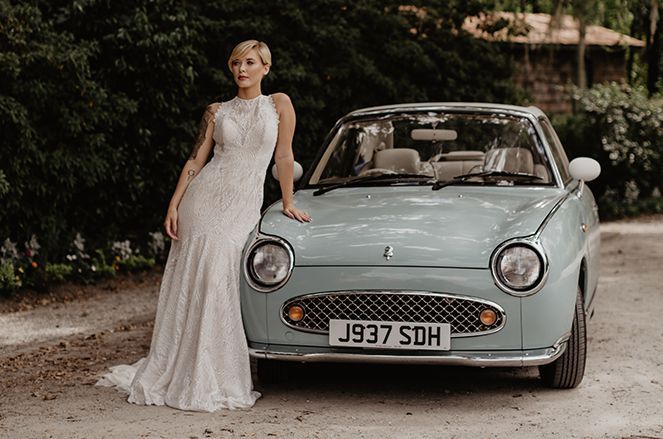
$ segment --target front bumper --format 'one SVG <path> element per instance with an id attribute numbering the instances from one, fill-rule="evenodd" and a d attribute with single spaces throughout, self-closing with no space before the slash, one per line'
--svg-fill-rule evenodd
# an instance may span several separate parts
<path id="1" fill-rule="evenodd" d="M 291 351 L 288 346 L 270 347 L 249 347 L 250 356 L 255 358 L 262 359 L 305 362 L 325 362 L 399 364 L 445 365 L 489 367 L 519 367 L 543 365 L 553 362 L 563 354 L 566 348 L 569 335 L 565 334 L 553 347 L 540 349 L 511 351 L 452 351 L 440 353 L 433 355 L 418 355 L 331 351 L 321 352 L 312 348 L 304 349 L 299 347 Z"/>

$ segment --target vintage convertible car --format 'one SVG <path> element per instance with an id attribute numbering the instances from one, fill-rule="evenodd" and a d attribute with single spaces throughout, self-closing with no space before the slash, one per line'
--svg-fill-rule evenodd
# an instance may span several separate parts
<path id="1" fill-rule="evenodd" d="M 485 366 L 538 366 L 544 383 L 555 388 L 574 388 L 583 380 L 586 351 L 586 317 L 591 316 L 598 278 L 600 237 L 597 209 L 591 190 L 583 183 L 597 177 L 601 169 L 593 158 L 577 158 L 570 163 L 549 120 L 539 108 L 477 103 L 420 103 L 367 108 L 347 114 L 335 125 L 295 194 L 296 206 L 312 215 L 311 223 L 299 223 L 283 215 L 280 201 L 267 208 L 244 250 L 241 295 L 244 324 L 251 355 L 258 358 L 258 374 L 261 381 L 279 377 L 286 361 L 408 363 Z"/>

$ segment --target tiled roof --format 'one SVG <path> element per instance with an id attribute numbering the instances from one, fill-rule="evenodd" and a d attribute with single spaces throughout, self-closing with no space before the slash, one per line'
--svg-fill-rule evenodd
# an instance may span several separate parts
<path id="1" fill-rule="evenodd" d="M 499 41 L 538 45 L 577 45 L 579 36 L 578 23 L 571 15 L 562 15 L 559 29 L 550 30 L 551 15 L 547 14 L 496 12 L 488 15 L 467 17 L 463 25 L 463 29 L 479 38 L 491 41 Z M 644 47 L 646 42 L 598 25 L 588 25 L 586 32 L 586 44 L 600 46 L 623 46 Z M 509 35 L 507 27 L 493 34 L 485 31 L 493 24 L 497 23 L 500 18 L 508 20 L 512 28 L 519 30 L 513 35 Z"/>

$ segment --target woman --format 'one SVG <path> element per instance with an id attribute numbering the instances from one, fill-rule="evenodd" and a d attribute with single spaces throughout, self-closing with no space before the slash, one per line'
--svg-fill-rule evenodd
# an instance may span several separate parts
<path id="1" fill-rule="evenodd" d="M 295 112 L 287 95 L 280 93 L 268 96 L 261 95 L 261 82 L 271 67 L 271 55 L 267 45 L 254 39 L 237 44 L 227 62 L 238 88 L 236 97 L 227 102 L 211 104 L 204 112 L 197 141 L 182 171 L 164 222 L 166 233 L 173 239 L 164 271 L 149 354 L 132 365 L 115 366 L 96 384 L 116 387 L 129 393 L 128 401 L 137 404 L 166 405 L 185 410 L 208 411 L 251 407 L 261 395 L 252 389 L 248 350 L 240 312 L 239 281 L 242 249 L 250 233 L 259 221 L 265 173 L 273 153 L 280 178 L 284 215 L 303 222 L 312 220 L 309 216 L 295 207 L 293 200 L 293 166 L 292 141 L 295 125 Z M 213 147 L 215 152 L 209 163 L 205 164 Z"/>

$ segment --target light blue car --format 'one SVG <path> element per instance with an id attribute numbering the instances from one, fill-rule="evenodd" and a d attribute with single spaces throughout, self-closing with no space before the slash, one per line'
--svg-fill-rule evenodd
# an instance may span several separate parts
<path id="1" fill-rule="evenodd" d="M 586 319 L 592 312 L 598 279 L 600 240 L 597 206 L 591 190 L 584 183 L 598 177 L 601 168 L 593 158 L 577 158 L 570 163 L 548 117 L 538 108 L 476 103 L 420 103 L 367 108 L 347 114 L 335 125 L 295 194 L 296 206 L 312 215 L 312 223 L 300 223 L 283 216 L 280 201 L 269 207 L 244 250 L 241 292 L 243 318 L 251 355 L 258 358 L 258 378 L 267 381 L 282 377 L 285 361 L 314 362 L 355 362 L 490 366 L 538 366 L 544 383 L 555 388 L 575 388 L 583 378 L 586 354 Z"/>

